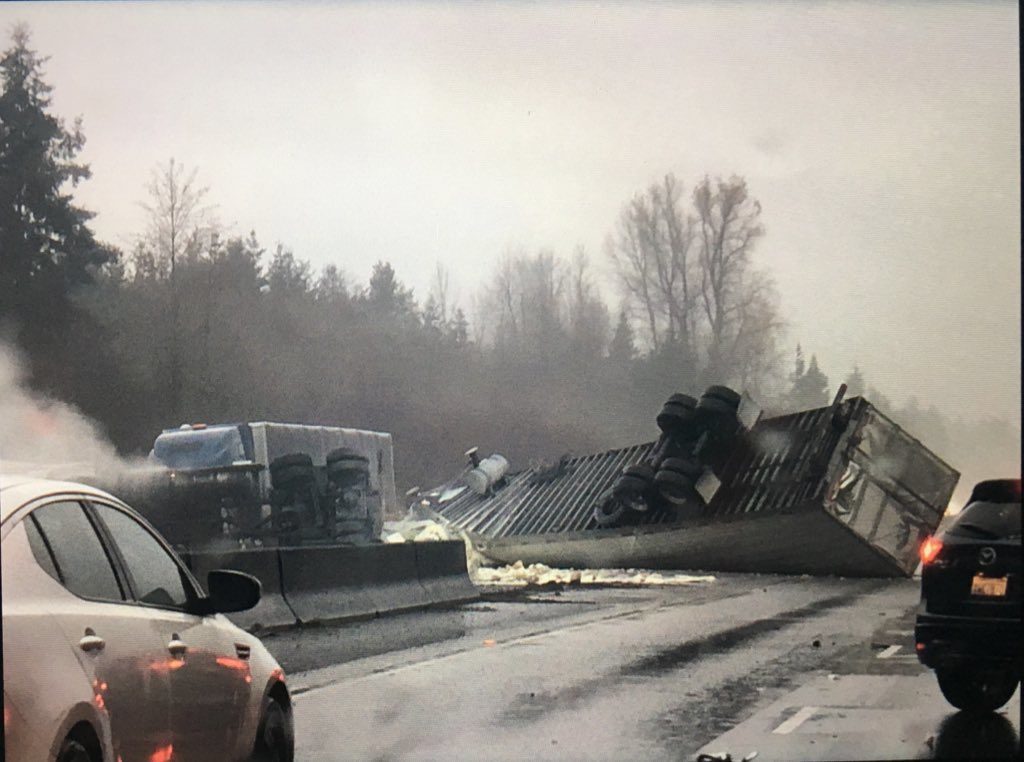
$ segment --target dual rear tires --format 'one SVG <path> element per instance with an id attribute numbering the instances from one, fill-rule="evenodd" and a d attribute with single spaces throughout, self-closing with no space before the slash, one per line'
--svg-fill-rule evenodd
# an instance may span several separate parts
<path id="1" fill-rule="evenodd" d="M 979 668 L 973 664 L 954 668 L 940 667 L 935 671 L 940 689 L 947 701 L 953 706 L 961 710 L 971 712 L 990 712 L 998 709 L 1007 703 L 1017 689 L 1019 678 L 1014 672 Z"/>

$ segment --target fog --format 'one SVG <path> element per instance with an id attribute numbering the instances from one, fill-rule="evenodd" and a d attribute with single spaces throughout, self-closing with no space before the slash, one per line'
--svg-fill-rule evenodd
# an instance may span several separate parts
<path id="1" fill-rule="evenodd" d="M 209 3 L 5 4 L 0 15 L 29 22 L 53 84 L 60 114 L 83 117 L 93 178 L 77 190 L 101 238 L 127 248 L 146 222 L 139 204 L 151 166 L 172 156 L 197 168 L 222 221 L 240 235 L 254 229 L 269 247 L 280 241 L 317 267 L 333 262 L 364 283 L 375 260 L 389 260 L 422 302 L 436 261 L 445 264 L 464 309 L 507 247 L 551 248 L 567 257 L 578 243 L 590 253 L 609 298 L 618 296 L 602 249 L 622 202 L 671 171 L 691 187 L 703 174 L 744 176 L 765 210 L 766 235 L 757 254 L 777 283 L 788 326 L 788 350 L 799 341 L 833 379 L 859 367 L 900 404 L 913 394 L 950 415 L 1020 417 L 1019 126 L 1017 8 L 1016 3 L 776 3 L 672 4 Z"/>
<path id="2" fill-rule="evenodd" d="M 1017 9 L 1013 3 L 738 3 L 727 4 L 420 4 L 8 3 L 0 6 L 4 29 L 24 20 L 52 91 L 49 109 L 69 126 L 80 114 L 91 178 L 63 185 L 99 242 L 119 250 L 82 266 L 89 274 L 60 293 L 27 298 L 13 277 L 0 285 L 0 328 L 13 336 L 24 362 L 5 354 L 1 458 L 99 462 L 120 453 L 143 456 L 160 429 L 187 421 L 286 420 L 393 431 L 399 487 L 438 483 L 460 467 L 467 446 L 507 453 L 515 466 L 654 438 L 657 408 L 668 394 L 721 382 L 747 389 L 772 412 L 828 404 L 838 385 L 860 371 L 861 393 L 964 473 L 960 496 L 971 480 L 1020 473 L 1020 175 Z M 740 188 L 749 241 L 720 294 L 709 294 L 715 252 L 699 234 Z M 149 185 L 173 158 L 195 191 L 206 188 L 176 245 L 161 239 Z M 672 178 L 675 205 L 658 204 Z M 632 253 L 669 266 L 649 269 Z M 700 188 L 716 201 L 700 211 Z M 693 248 L 680 266 L 680 239 Z"/>

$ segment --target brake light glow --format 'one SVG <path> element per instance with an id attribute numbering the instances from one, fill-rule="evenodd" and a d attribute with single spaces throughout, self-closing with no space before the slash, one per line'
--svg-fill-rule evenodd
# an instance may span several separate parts
<path id="1" fill-rule="evenodd" d="M 149 762 L 170 762 L 173 757 L 173 744 L 167 744 L 169 745 L 159 747 L 150 754 L 149 758 Z"/>
<path id="2" fill-rule="evenodd" d="M 941 540 L 934 536 L 930 536 L 924 540 L 919 549 L 919 556 L 923 564 L 927 565 L 933 562 L 938 555 L 944 545 Z"/>

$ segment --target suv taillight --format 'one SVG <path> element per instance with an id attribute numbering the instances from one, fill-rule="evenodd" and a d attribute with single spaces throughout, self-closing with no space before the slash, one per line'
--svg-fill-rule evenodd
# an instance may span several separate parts
<path id="1" fill-rule="evenodd" d="M 923 564 L 927 565 L 931 563 L 935 560 L 944 545 L 941 540 L 933 536 L 928 536 L 922 543 L 919 549 L 919 556 Z"/>

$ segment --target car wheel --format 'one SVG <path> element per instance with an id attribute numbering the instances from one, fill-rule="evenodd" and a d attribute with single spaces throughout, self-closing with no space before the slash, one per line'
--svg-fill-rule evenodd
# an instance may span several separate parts
<path id="1" fill-rule="evenodd" d="M 259 727 L 251 762 L 293 762 L 294 752 L 294 739 L 292 723 L 286 711 L 276 699 L 268 697 L 265 702 L 262 718 Z"/>
<path id="2" fill-rule="evenodd" d="M 87 749 L 79 741 L 70 738 L 64 740 L 56 757 L 56 762 L 94 762 Z"/>
<path id="3" fill-rule="evenodd" d="M 936 673 L 940 689 L 948 702 L 958 709 L 978 712 L 993 711 L 1003 706 L 1012 696 L 1017 688 L 1018 680 L 1016 676 L 992 671 L 981 671 L 968 667 L 959 669 L 939 668 Z"/>

